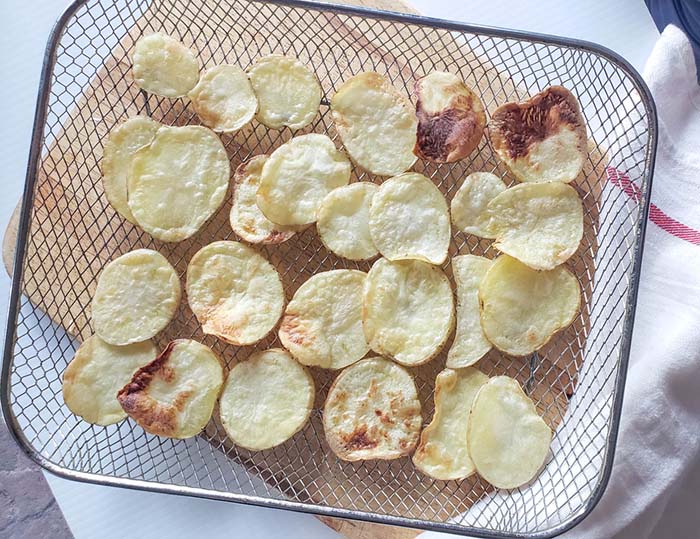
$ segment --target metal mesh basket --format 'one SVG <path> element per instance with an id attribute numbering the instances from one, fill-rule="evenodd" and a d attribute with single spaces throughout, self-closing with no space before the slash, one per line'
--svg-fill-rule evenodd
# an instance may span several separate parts
<path id="1" fill-rule="evenodd" d="M 59 21 L 47 48 L 21 216 L 2 376 L 2 403 L 6 421 L 28 453 L 47 469 L 66 477 L 113 485 L 184 494 L 488 537 L 543 537 L 557 534 L 581 520 L 599 499 L 610 472 L 629 349 L 656 136 L 656 119 L 652 99 L 640 78 L 621 58 L 602 48 L 575 41 L 476 27 L 413 16 L 298 2 L 261 3 L 242 0 L 165 0 L 143 1 L 81 0 L 73 4 Z M 92 426 L 71 415 L 61 400 L 61 375 L 80 341 L 90 335 L 89 306 L 98 273 L 107 261 L 135 247 L 151 247 L 165 253 L 182 277 L 191 254 L 213 239 L 235 239 L 228 225 L 229 201 L 197 236 L 175 245 L 158 242 L 120 218 L 104 201 L 99 170 L 103 136 L 119 121 L 133 114 L 147 114 L 169 125 L 199 123 L 187 101 L 162 99 L 139 92 L 131 81 L 128 55 L 136 37 L 152 31 L 166 31 L 194 48 L 205 68 L 224 61 L 246 67 L 259 56 L 273 52 L 295 55 L 316 70 L 325 93 L 319 116 L 305 131 L 327 132 L 340 145 L 329 117 L 328 98 L 343 79 L 363 70 L 374 70 L 386 74 L 399 89 L 409 94 L 416 78 L 435 69 L 455 72 L 479 92 L 488 110 L 509 100 L 521 99 L 552 84 L 563 84 L 578 95 L 591 137 L 589 160 L 576 186 L 584 201 L 586 230 L 582 245 L 570 264 L 582 285 L 582 310 L 575 323 L 529 359 L 511 358 L 492 351 L 478 366 L 489 374 L 506 373 L 520 380 L 556 433 L 544 472 L 526 487 L 499 493 L 477 477 L 458 482 L 436 481 L 421 475 L 407 458 L 389 462 L 342 463 L 327 449 L 320 421 L 320 409 L 334 373 L 314 370 L 318 393 L 310 424 L 285 444 L 268 451 L 250 452 L 232 445 L 214 418 L 201 436 L 180 442 L 148 435 L 130 420 L 108 427 Z M 370 268 L 337 258 L 324 248 L 312 228 L 285 244 L 261 249 L 282 274 L 288 298 L 309 275 L 336 267 Z M 512 182 L 484 140 L 471 159 L 451 165 L 416 164 L 450 199 L 467 172 L 490 170 Z M 159 346 L 174 337 L 193 337 L 213 347 L 229 365 L 277 342 L 273 335 L 255 347 L 238 348 L 203 335 L 185 300 L 173 322 L 157 339 Z M 268 151 L 293 136 L 291 130 L 270 131 L 254 122 L 250 128 L 222 138 L 234 167 L 249 156 Z M 434 377 L 444 365 L 445 352 L 428 365 L 413 369 L 427 421 L 431 417 Z M 449 252 L 496 255 L 489 242 L 455 232 Z M 355 180 L 381 181 L 355 168 Z"/>

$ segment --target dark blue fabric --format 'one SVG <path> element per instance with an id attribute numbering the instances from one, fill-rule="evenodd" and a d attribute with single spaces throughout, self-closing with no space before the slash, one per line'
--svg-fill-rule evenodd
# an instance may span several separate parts
<path id="1" fill-rule="evenodd" d="M 693 47 L 696 65 L 696 70 L 698 74 L 698 79 L 700 82 L 700 0 L 645 0 L 647 6 L 656 25 L 661 33 L 668 24 L 673 24 L 683 30 L 688 37 Z"/>

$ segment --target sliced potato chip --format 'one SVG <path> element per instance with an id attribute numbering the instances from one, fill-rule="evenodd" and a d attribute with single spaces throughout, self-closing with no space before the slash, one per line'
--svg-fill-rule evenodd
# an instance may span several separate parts
<path id="1" fill-rule="evenodd" d="M 523 485 L 532 480 L 544 464 L 551 444 L 552 432 L 545 422 L 538 414 L 532 401 L 522 390 L 517 381 L 506 376 L 498 376 L 491 379 L 480 388 L 473 403 L 468 423 L 467 438 L 469 453 L 479 475 L 497 488 L 510 489 Z"/>
<path id="2" fill-rule="evenodd" d="M 188 266 L 186 287 L 189 305 L 200 323 L 205 334 L 212 334 L 234 345 L 249 345 L 261 340 L 275 327 L 281 315 L 285 300 L 283 287 L 277 271 L 266 259 L 251 248 L 241 243 L 230 241 L 216 241 L 202 248 L 193 256 Z"/>
<path id="3" fill-rule="evenodd" d="M 227 434 L 235 444 L 250 450 L 262 450 L 272 448 L 288 440 L 306 424 L 312 410 L 315 396 L 315 388 L 313 379 L 306 369 L 298 363 L 283 349 L 271 349 L 255 353 L 246 360 L 235 365 L 229 373 L 220 400 L 220 414 L 222 424 Z"/>
<path id="4" fill-rule="evenodd" d="M 139 368 L 154 360 L 158 353 L 157 349 L 150 340 L 123 346 L 113 346 L 94 335 L 83 342 L 64 372 L 62 389 L 64 401 L 73 414 L 80 416 L 87 422 L 103 426 L 119 422 L 127 417 L 117 399 L 117 392 L 128 382 Z"/>
<path id="5" fill-rule="evenodd" d="M 587 130 L 577 99 L 570 91 L 560 86 L 553 86 L 521 103 L 508 103 L 499 107 L 491 116 L 488 132 L 492 148 L 520 182 L 570 182 L 580 174 L 587 155 Z"/>
<path id="6" fill-rule="evenodd" d="M 436 378 L 434 398 L 435 402 L 435 411 L 431 423 L 422 430 L 419 444 L 413 456 L 413 462 L 420 471 L 436 479 L 445 480 L 454 480 L 466 478 L 475 472 L 474 465 L 469 456 L 466 439 L 470 410 L 477 392 L 489 379 L 486 375 L 473 367 L 458 370 L 446 369 L 440 372 Z"/>
<path id="7" fill-rule="evenodd" d="M 283 225 L 303 225 L 315 222 L 318 208 L 322 200 L 332 189 L 348 184 L 350 179 L 351 165 L 345 155 L 337 149 L 331 139 L 325 135 L 313 133 L 293 138 L 281 146 L 269 156 L 263 167 L 260 184 L 257 194 L 257 203 L 264 215 L 273 222 Z"/>
<path id="8" fill-rule="evenodd" d="M 159 436 L 182 439 L 197 435 L 207 424 L 211 416 L 223 383 L 223 368 L 220 360 L 210 348 L 198 342 L 187 339 L 179 339 L 170 342 L 157 358 L 137 371 L 129 382 L 119 391 L 117 398 L 125 412 L 147 432 Z"/>
<path id="9" fill-rule="evenodd" d="M 267 219 L 258 207 L 256 197 L 260 182 L 263 165 L 267 159 L 267 155 L 260 155 L 252 158 L 237 167 L 234 177 L 233 201 L 230 216 L 230 223 L 233 231 L 245 241 L 256 244 L 278 244 L 286 241 L 294 236 L 298 228 L 276 224 Z"/>
<path id="10" fill-rule="evenodd" d="M 352 260 L 366 260 L 375 257 L 378 253 L 370 234 L 369 225 L 369 209 L 374 195 L 378 189 L 377 185 L 367 182 L 357 182 L 349 185 L 336 188 L 327 195 L 320 204 L 317 215 L 317 229 L 321 240 L 327 248 L 339 256 Z"/>
<path id="11" fill-rule="evenodd" d="M 131 211 L 141 228 L 159 240 L 170 242 L 181 241 L 194 235 L 222 204 L 228 188 L 230 171 L 229 160 L 223 145 L 214 132 L 201 126 L 160 127 L 150 145 L 142 148 L 134 154 L 128 178 L 128 203 Z"/>
<path id="12" fill-rule="evenodd" d="M 314 73 L 296 58 L 278 55 L 268 55 L 258 59 L 253 66 L 249 68 L 248 73 L 259 102 L 259 109 L 256 117 L 263 125 L 275 129 L 279 129 L 286 126 L 292 129 L 300 129 L 308 125 L 318 113 L 321 97 L 321 87 Z"/>
<path id="13" fill-rule="evenodd" d="M 496 237 L 495 247 L 535 269 L 544 270 L 552 269 L 566 261 L 576 252 L 583 234 L 583 205 L 577 193 L 570 185 L 555 182 L 542 184 L 520 184 L 504 191 L 495 197 L 488 205 L 489 221 L 488 228 Z"/>
<path id="14" fill-rule="evenodd" d="M 404 368 L 380 356 L 363 360 L 345 369 L 337 376 L 330 389 L 324 406 L 323 423 L 326 439 L 332 451 L 342 460 L 351 461 L 378 459 L 394 459 L 410 454 L 417 443 L 422 423 L 421 408 L 413 378 Z"/>
<path id="15" fill-rule="evenodd" d="M 287 306 L 279 330 L 279 336 L 282 343 L 300 363 L 334 369 L 340 369 L 361 359 L 369 350 L 363 331 L 362 322 L 363 288 L 367 273 L 355 270 L 339 269 L 316 274 L 303 283 Z"/>
<path id="16" fill-rule="evenodd" d="M 196 85 L 199 77 L 199 65 L 194 52 L 178 41 L 169 36 L 159 33 L 141 37 L 135 44 L 132 60 L 134 80 L 139 87 L 146 91 L 160 96 L 172 98 L 183 97 Z"/>
<path id="17" fill-rule="evenodd" d="M 332 119 L 348 153 L 357 164 L 372 173 L 382 176 L 393 176 L 408 170 L 416 161 L 413 149 L 416 143 L 417 120 L 409 100 L 397 91 L 386 78 L 376 72 L 365 72 L 354 76 L 343 83 L 331 100 Z"/>
<path id="18" fill-rule="evenodd" d="M 203 124 L 218 132 L 236 132 L 253 119 L 258 107 L 258 102 L 248 77 L 244 71 L 236 66 L 224 64 L 209 69 L 204 72 L 196 85 L 188 94 L 195 111 L 201 120 Z"/>
<path id="19" fill-rule="evenodd" d="M 450 368 L 458 368 L 467 367 L 477 362 L 491 349 L 492 345 L 486 338 L 481 328 L 478 292 L 480 283 L 487 271 L 492 265 L 492 260 L 472 255 L 461 255 L 453 258 L 451 263 L 456 287 L 457 304 L 456 313 L 456 326 L 455 337 L 448 354 L 446 366 Z"/>
<path id="20" fill-rule="evenodd" d="M 419 173 L 406 173 L 387 180 L 381 185 L 373 198 L 369 214 L 369 226 L 372 239 L 380 253 L 389 260 L 417 259 L 434 264 L 441 264 L 446 260 L 450 239 L 450 221 L 447 204 L 441 192 L 429 179 Z"/>
<path id="21" fill-rule="evenodd" d="M 112 345 L 124 345 L 148 340 L 166 327 L 174 315 L 180 303 L 181 293 L 180 281 L 177 274 L 166 258 L 156 251 L 145 249 L 140 249 L 126 253 L 106 265 L 100 274 L 92 301 L 92 317 L 95 333 L 103 340 Z"/>
<path id="22" fill-rule="evenodd" d="M 580 306 L 580 286 L 575 276 L 563 266 L 547 271 L 537 271 L 506 255 L 501 255 L 494 262 L 482 279 L 479 289 L 479 298 L 481 309 L 481 325 L 486 338 L 499 350 L 515 356 L 524 356 L 532 353 L 543 346 L 553 334 L 571 324 Z"/>
<path id="23" fill-rule="evenodd" d="M 438 353 L 448 338 L 454 323 L 454 313 L 453 296 L 449 281 L 440 268 L 415 260 L 391 262 L 381 257 L 373 265 L 366 279 L 363 300 L 363 328 L 371 349 L 404 365 L 413 366 L 428 362 Z"/>
<path id="24" fill-rule="evenodd" d="M 135 152 L 144 146 L 150 144 L 161 124 L 147 117 L 136 116 L 129 119 L 113 128 L 108 135 L 103 148 L 103 156 L 101 162 L 102 182 L 106 198 L 113 208 L 123 217 L 133 224 L 138 224 L 132 214 L 127 201 L 127 178 L 132 159 Z"/>
<path id="25" fill-rule="evenodd" d="M 505 183 L 495 175 L 487 172 L 476 172 L 467 176 L 463 183 L 453 197 L 450 210 L 452 221 L 457 228 L 463 232 L 484 238 L 495 239 L 493 231 L 489 230 L 490 216 L 487 208 L 490 201 L 506 189 Z"/>

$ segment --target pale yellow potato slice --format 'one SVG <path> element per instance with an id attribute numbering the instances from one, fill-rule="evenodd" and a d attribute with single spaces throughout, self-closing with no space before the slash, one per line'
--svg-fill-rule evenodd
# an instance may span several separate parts
<path id="1" fill-rule="evenodd" d="M 393 87 L 387 78 L 375 72 L 365 72 L 354 76 L 344 82 L 331 100 L 332 119 L 348 153 L 356 163 L 371 173 L 383 176 L 393 176 L 406 171 L 415 163 L 416 157 L 413 152 L 416 141 L 417 121 L 410 101 Z"/>
<path id="2" fill-rule="evenodd" d="M 136 42 L 132 56 L 132 68 L 134 80 L 139 87 L 150 93 L 169 98 L 184 97 L 197 83 L 199 76 L 199 64 L 194 52 L 178 41 L 162 33 L 156 33 L 142 37 Z"/>
<path id="3" fill-rule="evenodd" d="M 484 374 L 471 366 L 460 370 L 445 369 L 437 375 L 434 394 L 435 410 L 431 423 L 422 430 L 419 444 L 412 458 L 414 465 L 423 473 L 439 480 L 455 480 L 467 478 L 475 472 L 474 464 L 469 456 L 466 440 L 469 417 L 472 404 L 478 391 L 490 379 Z"/>
<path id="4" fill-rule="evenodd" d="M 272 448 L 288 440 L 306 424 L 312 410 L 315 396 L 315 388 L 313 379 L 307 370 L 282 349 L 272 349 L 254 353 L 246 360 L 235 365 L 229 373 L 220 400 L 220 416 L 223 427 L 228 436 L 235 444 L 250 450 L 262 450 Z"/>
<path id="5" fill-rule="evenodd" d="M 203 430 L 211 417 L 223 383 L 223 369 L 221 361 L 211 349 L 197 341 L 186 339 L 179 339 L 170 342 L 157 358 L 137 371 L 129 382 L 119 391 L 117 398 L 125 412 L 147 432 L 159 436 L 182 439 L 194 436 Z"/>
<path id="6" fill-rule="evenodd" d="M 497 488 L 510 489 L 526 484 L 534 478 L 542 467 L 549 452 L 552 435 L 551 429 L 537 413 L 534 403 L 523 391 L 517 381 L 506 376 L 498 376 L 491 379 L 480 388 L 473 403 L 468 423 L 467 440 L 469 454 L 479 475 Z"/>
<path id="7" fill-rule="evenodd" d="M 316 274 L 303 283 L 287 306 L 279 330 L 279 337 L 282 344 L 301 364 L 333 369 L 343 368 L 361 359 L 370 350 L 362 326 L 363 289 L 367 273 L 356 270 L 339 269 Z"/>
<path id="8" fill-rule="evenodd" d="M 481 324 L 485 337 L 499 350 L 515 356 L 524 356 L 532 353 L 543 346 L 555 333 L 571 324 L 577 314 L 580 304 L 580 286 L 575 276 L 563 266 L 547 271 L 537 271 L 506 255 L 501 255 L 494 262 L 482 279 L 479 288 L 479 298 L 481 310 Z"/>
<path id="9" fill-rule="evenodd" d="M 417 259 L 438 265 L 446 260 L 451 235 L 449 214 L 446 201 L 439 189 L 426 177 L 417 173 L 405 173 L 385 181 L 373 197 L 369 213 L 369 227 L 372 240 L 381 254 L 389 260 Z"/>
<path id="10" fill-rule="evenodd" d="M 357 182 L 333 190 L 324 198 L 319 207 L 317 217 L 317 229 L 321 240 L 327 248 L 339 256 L 352 260 L 368 260 L 378 255 L 378 251 L 372 239 L 369 228 L 369 211 L 373 197 L 379 186 L 368 182 Z"/>
<path id="11" fill-rule="evenodd" d="M 188 95 L 196 112 L 203 124 L 218 132 L 233 132 L 237 131 L 250 122 L 255 115 L 258 107 L 258 102 L 248 77 L 244 71 L 236 66 L 224 64 L 210 68 L 203 73 L 195 87 L 190 91 Z"/>
<path id="12" fill-rule="evenodd" d="M 174 315 L 180 303 L 181 293 L 180 281 L 174 269 L 164 256 L 155 251 L 147 249 L 139 249 L 127 253 L 108 263 L 100 273 L 91 306 L 93 323 L 96 334 L 107 343 L 114 345 L 124 345 L 148 340 L 166 327 Z"/>
<path id="13" fill-rule="evenodd" d="M 128 382 L 139 368 L 151 362 L 158 354 L 157 349 L 150 340 L 123 346 L 114 346 L 105 342 L 94 334 L 83 342 L 64 372 L 62 389 L 64 402 L 72 412 L 90 423 L 104 426 L 119 422 L 127 417 L 117 399 L 117 392 Z"/>
<path id="14" fill-rule="evenodd" d="M 456 228 L 465 233 L 472 234 L 484 238 L 495 239 L 494 233 L 489 229 L 490 215 L 487 208 L 490 201 L 499 194 L 506 190 L 506 185 L 498 176 L 487 172 L 476 172 L 467 176 L 463 183 L 455 194 L 451 202 L 450 210 L 452 221 Z"/>
<path id="15" fill-rule="evenodd" d="M 428 362 L 440 351 L 448 338 L 454 324 L 454 311 L 453 296 L 449 281 L 440 268 L 417 260 L 409 260 L 392 262 L 380 257 L 373 265 L 366 279 L 363 300 L 363 328 L 371 349 L 406 366 L 414 366 Z"/>
<path id="16" fill-rule="evenodd" d="M 160 127 L 151 144 L 140 149 L 134 155 L 128 177 L 128 202 L 130 210 L 141 228 L 159 240 L 170 242 L 182 241 L 194 235 L 222 204 L 228 189 L 230 170 L 229 160 L 223 145 L 216 134 L 204 127 L 198 126 Z"/>
<path id="17" fill-rule="evenodd" d="M 405 369 L 381 356 L 363 360 L 345 369 L 337 376 L 330 389 L 324 406 L 323 423 L 326 439 L 332 451 L 342 460 L 353 461 L 379 459 L 385 460 L 399 458 L 412 452 L 417 443 L 422 423 L 421 406 L 413 378 Z"/>
<path id="18" fill-rule="evenodd" d="M 452 269 L 456 287 L 457 306 L 456 311 L 456 326 L 455 337 L 448 353 L 446 366 L 450 368 L 463 368 L 474 364 L 482 358 L 492 347 L 491 343 L 487 340 L 481 328 L 478 292 L 481 281 L 492 264 L 492 260 L 472 255 L 460 255 L 452 259 Z"/>
<path id="19" fill-rule="evenodd" d="M 102 183 L 106 197 L 111 206 L 123 217 L 133 224 L 138 224 L 132 214 L 127 201 L 127 179 L 129 170 L 134 153 L 139 149 L 151 143 L 161 124 L 147 117 L 136 116 L 129 119 L 113 128 L 108 135 L 103 148 L 103 156 L 101 161 Z"/>
<path id="20" fill-rule="evenodd" d="M 250 80 L 259 101 L 259 109 L 257 113 L 257 118 L 263 125 L 275 129 L 286 127 L 293 129 L 300 129 L 310 124 L 318 112 L 321 98 L 321 87 L 314 73 L 296 58 L 278 55 L 269 55 L 260 58 L 247 70 Z"/>
<path id="21" fill-rule="evenodd" d="M 266 259 L 251 248 L 239 242 L 227 241 L 216 241 L 202 248 L 193 256 L 188 266 L 186 287 L 189 306 L 201 324 L 204 333 L 214 335 L 234 345 L 252 345 L 266 336 L 276 325 L 282 313 L 285 299 L 281 280 L 276 270 Z"/>
<path id="22" fill-rule="evenodd" d="M 348 184 L 350 179 L 351 165 L 346 156 L 336 148 L 332 140 L 325 135 L 313 133 L 293 138 L 275 150 L 264 164 L 257 194 L 257 203 L 264 215 L 273 222 L 282 225 L 301 225 L 310 224 L 316 221 L 318 207 L 325 196 L 333 189 Z"/>

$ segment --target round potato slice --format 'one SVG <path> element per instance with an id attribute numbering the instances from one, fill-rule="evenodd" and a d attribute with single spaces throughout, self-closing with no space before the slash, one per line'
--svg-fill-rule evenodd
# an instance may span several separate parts
<path id="1" fill-rule="evenodd" d="M 264 338 L 276 325 L 281 315 L 285 300 L 283 287 L 277 271 L 266 259 L 251 248 L 241 243 L 230 241 L 216 241 L 202 248 L 193 257 L 188 266 L 186 287 L 189 305 L 202 327 L 204 333 L 214 335 L 234 345 L 250 345 Z"/>
<path id="2" fill-rule="evenodd" d="M 419 173 L 406 173 L 387 180 L 381 185 L 373 198 L 369 214 L 369 227 L 372 239 L 380 253 L 389 260 L 417 259 L 438 265 L 446 260 L 450 239 L 450 221 L 447 204 L 441 192 L 429 179 Z"/>
<path id="3" fill-rule="evenodd" d="M 234 175 L 234 186 L 232 207 L 230 213 L 230 223 L 234 232 L 247 242 L 255 244 L 279 244 L 291 239 L 299 228 L 275 224 L 267 219 L 258 207 L 256 199 L 261 177 L 263 165 L 267 159 L 267 155 L 260 155 L 252 158 L 238 166 Z"/>
<path id="4" fill-rule="evenodd" d="M 133 224 L 138 224 L 132 214 L 127 201 L 127 179 L 128 173 L 134 153 L 139 149 L 151 143 L 161 124 L 147 117 L 136 116 L 127 120 L 113 128 L 108 135 L 103 148 L 103 156 L 101 162 L 102 182 L 106 198 L 113 208 L 123 217 Z"/>
<path id="5" fill-rule="evenodd" d="M 376 72 L 364 72 L 352 77 L 343 83 L 331 100 L 331 108 L 333 121 L 346 149 L 353 160 L 369 172 L 382 176 L 393 176 L 406 171 L 415 163 L 416 157 L 413 152 L 416 141 L 417 120 L 409 100 L 397 91 L 386 78 Z"/>
<path id="6" fill-rule="evenodd" d="M 552 269 L 569 259 L 577 250 L 583 234 L 583 208 L 581 200 L 576 191 L 570 185 L 554 182 L 542 184 L 520 184 L 504 191 L 495 197 L 488 205 L 489 221 L 488 228 L 496 237 L 495 247 L 535 269 L 544 270 Z"/>
<path id="7" fill-rule="evenodd" d="M 462 232 L 489 239 L 495 239 L 493 231 L 489 230 L 490 215 L 487 209 L 490 201 L 506 189 L 505 183 L 495 175 L 487 172 L 475 172 L 468 176 L 453 197 L 450 210 L 453 224 Z"/>
<path id="8" fill-rule="evenodd" d="M 338 269 L 317 274 L 303 283 L 287 306 L 279 330 L 279 336 L 282 343 L 300 363 L 334 369 L 343 368 L 361 359 L 369 350 L 369 346 L 365 338 L 362 325 L 363 289 L 367 273 L 355 270 Z"/>
<path id="9" fill-rule="evenodd" d="M 194 52 L 178 41 L 169 36 L 159 33 L 141 37 L 135 44 L 132 60 L 134 80 L 139 87 L 146 91 L 160 96 L 172 98 L 183 97 L 196 85 L 199 77 L 199 65 Z"/>
<path id="10" fill-rule="evenodd" d="M 486 117 L 481 99 L 460 78 L 453 74 L 445 72 L 433 72 L 415 81 L 414 92 L 416 99 L 416 115 L 418 119 L 417 138 L 414 153 L 421 158 L 438 163 L 453 162 L 466 157 L 477 147 L 482 137 L 486 123 Z"/>
<path id="11" fill-rule="evenodd" d="M 257 99 L 247 75 L 240 67 L 224 64 L 209 69 L 204 72 L 196 85 L 188 94 L 195 111 L 201 120 L 203 124 L 218 132 L 235 132 L 251 121 L 257 111 L 258 105 Z"/>
<path id="12" fill-rule="evenodd" d="M 531 481 L 542 467 L 549 452 L 552 436 L 552 432 L 543 419 L 539 416 L 531 399 L 524 393 L 516 380 L 506 376 L 498 376 L 491 379 L 480 388 L 474 400 L 468 422 L 467 443 L 470 456 L 479 475 L 497 488 L 510 489 L 523 485 Z"/>
<path id="13" fill-rule="evenodd" d="M 446 369 L 437 374 L 434 393 L 435 411 L 431 423 L 422 430 L 419 444 L 412 458 L 415 465 L 420 471 L 431 477 L 442 480 L 454 480 L 466 478 L 474 473 L 475 469 L 465 442 L 470 411 L 477 392 L 488 380 L 487 376 L 475 368 L 468 367 L 460 370 Z"/>
<path id="14" fill-rule="evenodd" d="M 413 378 L 406 370 L 392 362 L 380 357 L 375 357 L 362 360 L 342 371 L 331 385 L 324 407 L 323 422 L 326 439 L 332 451 L 342 460 L 351 461 L 378 459 L 388 460 L 402 457 L 411 453 L 417 443 L 422 423 L 421 408 Z"/>
<path id="15" fill-rule="evenodd" d="M 313 133 L 293 138 L 281 146 L 269 156 L 263 167 L 260 184 L 257 194 L 257 203 L 264 215 L 273 222 L 283 225 L 303 225 L 315 222 L 318 208 L 322 200 L 332 189 L 348 184 L 350 179 L 351 165 L 345 155 L 337 149 L 331 139 L 325 135 Z"/>
<path id="16" fill-rule="evenodd" d="M 317 229 L 321 240 L 327 248 L 339 256 L 352 260 L 368 260 L 378 255 L 378 251 L 371 237 L 369 227 L 369 209 L 374 195 L 378 189 L 377 185 L 367 182 L 357 182 L 333 190 L 324 198 L 319 207 L 317 217 Z"/>
<path id="17" fill-rule="evenodd" d="M 382 258 L 374 263 L 366 279 L 363 300 L 363 328 L 371 349 L 406 366 L 414 366 L 428 362 L 438 353 L 448 338 L 454 323 L 454 313 L 453 296 L 449 281 L 441 269 L 417 260 L 391 262 Z"/>
<path id="18" fill-rule="evenodd" d="M 228 188 L 230 171 L 229 160 L 223 145 L 215 133 L 201 126 L 160 127 L 150 145 L 142 148 L 134 154 L 128 178 L 128 204 L 133 215 L 141 228 L 157 239 L 168 242 L 182 241 L 194 235 L 222 204 Z"/>
<path id="19" fill-rule="evenodd" d="M 499 350 L 515 356 L 524 356 L 532 353 L 543 346 L 553 334 L 571 324 L 580 306 L 580 286 L 575 276 L 567 269 L 561 266 L 549 271 L 537 271 L 506 255 L 501 255 L 494 262 L 482 279 L 479 288 L 479 298 L 481 309 L 481 325 L 486 338 Z"/>
<path id="20" fill-rule="evenodd" d="M 197 435 L 206 426 L 212 414 L 223 383 L 223 368 L 220 360 L 210 348 L 198 342 L 187 339 L 180 339 L 170 342 L 157 358 L 137 371 L 129 382 L 119 391 L 117 398 L 125 412 L 147 432 L 159 436 L 182 439 Z"/>
<path id="21" fill-rule="evenodd" d="M 109 344 L 116 345 L 125 345 L 148 340 L 166 327 L 174 315 L 180 303 L 181 293 L 180 281 L 174 269 L 164 256 L 155 251 L 147 249 L 139 249 L 127 253 L 108 263 L 101 272 L 92 301 L 92 319 L 96 335 Z"/>
<path id="22" fill-rule="evenodd" d="M 318 113 L 321 97 L 321 87 L 314 73 L 296 58 L 278 55 L 268 55 L 258 59 L 248 71 L 249 77 L 259 102 L 259 108 L 256 119 L 269 128 L 278 129 L 288 127 L 292 129 L 300 129 L 308 125 Z"/>
<path id="23" fill-rule="evenodd" d="M 235 444 L 250 450 L 262 450 L 274 447 L 288 440 L 306 424 L 312 410 L 315 396 L 315 388 L 313 379 L 306 369 L 294 360 L 286 351 L 279 349 L 272 349 L 255 353 L 246 360 L 235 365 L 229 373 L 220 400 L 220 414 L 223 427 L 229 437 Z"/>
<path id="24" fill-rule="evenodd" d="M 64 401 L 73 414 L 80 416 L 87 422 L 103 426 L 119 422 L 127 417 L 117 399 L 117 392 L 130 381 L 134 373 L 141 367 L 152 361 L 158 354 L 157 348 L 149 341 L 141 342 L 123 346 L 112 346 L 96 336 L 92 336 L 83 342 L 64 372 L 62 389 Z"/>

